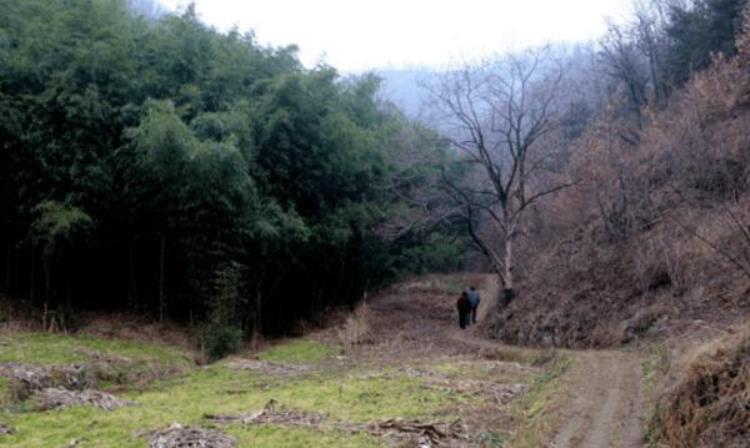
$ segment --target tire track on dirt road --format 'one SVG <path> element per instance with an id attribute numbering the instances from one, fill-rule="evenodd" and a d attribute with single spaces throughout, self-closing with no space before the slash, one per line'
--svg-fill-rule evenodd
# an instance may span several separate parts
<path id="1" fill-rule="evenodd" d="M 643 446 L 643 426 L 641 372 L 640 362 L 636 356 L 616 351 L 582 351 L 573 353 L 577 358 L 574 366 L 566 378 L 564 386 L 567 390 L 568 399 L 561 404 L 558 431 L 549 446 L 555 448 L 631 448 Z"/>
<path id="2" fill-rule="evenodd" d="M 641 364 L 637 355 L 616 351 L 590 351 L 568 351 L 575 361 L 574 365 L 563 380 L 564 391 L 559 404 L 551 411 L 556 413 L 556 419 L 559 423 L 552 439 L 547 446 L 553 448 L 634 448 L 643 446 L 643 397 Z M 482 300 L 476 316 L 481 323 L 497 306 L 501 286 L 494 276 L 489 276 L 480 289 Z M 450 338 L 478 348 L 491 349 L 501 347 L 501 343 L 482 337 L 476 325 L 466 330 L 454 329 L 448 334 Z"/>

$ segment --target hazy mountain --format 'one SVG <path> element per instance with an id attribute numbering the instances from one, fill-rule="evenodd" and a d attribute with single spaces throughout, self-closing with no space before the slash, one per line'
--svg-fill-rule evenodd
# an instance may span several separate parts
<path id="1" fill-rule="evenodd" d="M 380 94 L 382 98 L 395 104 L 411 118 L 417 118 L 422 116 L 424 102 L 428 96 L 423 84 L 428 83 L 436 77 L 436 72 L 427 68 L 420 69 L 387 69 L 377 70 L 376 72 L 383 80 Z"/>
<path id="2" fill-rule="evenodd" d="M 167 10 L 158 0 L 128 0 L 128 2 L 133 11 L 137 13 L 146 17 L 153 18 L 158 18 L 165 14 Z"/>

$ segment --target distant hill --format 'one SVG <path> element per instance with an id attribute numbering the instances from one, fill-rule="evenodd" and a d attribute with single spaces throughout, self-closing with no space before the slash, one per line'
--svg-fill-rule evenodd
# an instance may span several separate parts
<path id="1" fill-rule="evenodd" d="M 422 117 L 423 107 L 424 103 L 428 96 L 426 91 L 421 84 L 428 83 L 435 78 L 436 74 L 434 70 L 425 68 L 421 69 L 387 69 L 377 70 L 376 72 L 383 80 L 380 94 L 382 98 L 395 104 L 411 118 L 418 118 Z"/>
<path id="2" fill-rule="evenodd" d="M 158 0 L 128 0 L 128 2 L 133 11 L 137 13 L 146 17 L 153 18 L 158 18 L 165 14 L 167 10 Z"/>

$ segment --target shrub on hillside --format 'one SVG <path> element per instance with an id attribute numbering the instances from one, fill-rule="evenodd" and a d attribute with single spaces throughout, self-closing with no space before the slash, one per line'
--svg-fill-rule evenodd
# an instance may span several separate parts
<path id="1" fill-rule="evenodd" d="M 653 424 L 665 445 L 690 448 L 697 447 L 745 447 L 750 436 L 750 417 L 747 385 L 750 381 L 750 327 L 747 327 L 737 334 L 714 341 L 704 345 L 690 357 L 681 370 L 682 379 L 674 390 L 663 400 L 661 412 Z"/>
<path id="2" fill-rule="evenodd" d="M 242 347 L 242 330 L 237 326 L 217 324 L 210 324 L 204 328 L 201 334 L 201 347 L 203 352 L 209 361 L 213 362 L 227 356 L 238 352 Z"/>
<path id="3" fill-rule="evenodd" d="M 207 323 L 200 333 L 200 346 L 207 359 L 212 362 L 239 351 L 242 346 L 243 332 L 236 318 L 239 305 L 243 303 L 242 282 L 242 274 L 244 266 L 235 262 L 231 262 L 222 267 L 215 272 L 213 300 L 212 301 Z"/>

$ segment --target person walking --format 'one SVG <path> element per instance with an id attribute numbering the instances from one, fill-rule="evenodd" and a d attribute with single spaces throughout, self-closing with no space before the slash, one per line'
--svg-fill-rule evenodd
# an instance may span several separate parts
<path id="1" fill-rule="evenodd" d="M 465 291 L 465 295 L 467 298 L 469 305 L 469 313 L 467 319 L 469 324 L 473 323 L 476 324 L 477 322 L 476 317 L 477 309 L 481 301 L 481 298 L 479 293 L 475 286 L 471 286 L 468 291 Z"/>
<path id="2" fill-rule="evenodd" d="M 471 306 L 466 292 L 463 292 L 459 298 L 457 302 L 457 307 L 459 318 L 459 326 L 461 329 L 465 329 L 469 319 L 469 314 Z"/>

